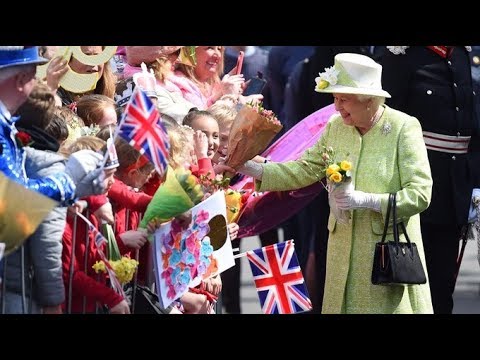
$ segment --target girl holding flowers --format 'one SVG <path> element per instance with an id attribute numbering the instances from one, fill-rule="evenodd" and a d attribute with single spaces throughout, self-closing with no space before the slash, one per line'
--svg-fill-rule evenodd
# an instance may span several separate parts
<path id="1" fill-rule="evenodd" d="M 91 230 L 87 224 L 73 214 L 69 213 L 67 217 L 67 221 L 62 239 L 63 248 L 62 253 L 62 258 L 63 276 L 66 293 L 66 301 L 63 305 L 63 311 L 68 310 L 70 304 L 72 313 L 95 313 L 97 304 L 108 306 L 110 313 L 117 314 L 126 314 L 130 313 L 129 306 L 125 298 L 107 285 L 107 279 L 105 274 L 96 274 L 95 270 L 92 268 L 95 263 L 102 260 L 95 239 L 95 233 Z M 116 169 L 113 165 L 109 170 L 108 162 L 105 171 L 105 176 L 104 183 L 107 193 L 113 184 L 114 180 L 113 175 Z M 94 227 L 99 230 L 100 221 L 92 212 L 84 213 L 84 214 Z M 102 244 L 100 249 L 105 252 L 105 244 Z M 72 297 L 70 298 L 68 288 L 72 289 Z M 74 143 L 71 147 L 76 147 Z"/>
<path id="2" fill-rule="evenodd" d="M 121 254 L 128 254 L 135 259 L 135 250 L 139 250 L 139 265 L 137 278 L 140 284 L 143 284 L 146 279 L 146 266 L 148 262 L 148 250 L 147 231 L 144 229 L 138 229 L 140 218 L 140 214 L 145 211 L 152 198 L 153 197 L 138 190 L 147 182 L 154 170 L 153 164 L 137 150 L 120 137 L 115 138 L 115 146 L 119 162 L 119 165 L 115 174 L 115 181 L 108 193 L 108 197 L 112 205 L 114 211 L 115 221 L 114 234 Z M 106 127 L 97 134 L 98 137 L 105 140 L 109 138 L 114 131 Z"/>

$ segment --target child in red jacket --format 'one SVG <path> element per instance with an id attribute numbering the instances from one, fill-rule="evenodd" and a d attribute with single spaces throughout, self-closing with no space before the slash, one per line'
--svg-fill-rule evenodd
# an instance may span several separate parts
<path id="1" fill-rule="evenodd" d="M 105 244 L 97 245 L 94 231 L 79 217 L 70 213 L 67 218 L 67 222 L 62 239 L 63 248 L 62 255 L 63 276 L 66 290 L 66 301 L 63 305 L 63 309 L 75 313 L 95 313 L 97 305 L 108 306 L 110 313 L 126 314 L 130 313 L 129 306 L 124 298 L 107 285 L 107 280 L 105 274 L 96 274 L 93 265 L 98 261 L 102 260 L 99 250 L 105 251 Z M 114 182 L 114 174 L 119 163 L 107 162 L 105 169 L 105 177 L 104 181 L 107 192 Z M 98 230 L 98 221 L 94 214 L 86 214 L 91 224 Z"/>

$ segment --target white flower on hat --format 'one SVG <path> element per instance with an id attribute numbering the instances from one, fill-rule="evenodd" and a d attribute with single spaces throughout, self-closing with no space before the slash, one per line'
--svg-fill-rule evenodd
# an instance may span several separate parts
<path id="1" fill-rule="evenodd" d="M 386 46 L 386 48 L 394 54 L 397 55 L 401 54 L 405 54 L 406 53 L 405 50 L 410 47 L 408 46 Z"/>
<path id="2" fill-rule="evenodd" d="M 338 76 L 340 72 L 333 66 L 329 67 L 331 68 L 325 68 L 325 72 L 321 73 L 319 73 L 319 77 L 315 78 L 316 85 L 316 89 L 322 90 L 331 85 L 336 85 L 338 80 Z"/>

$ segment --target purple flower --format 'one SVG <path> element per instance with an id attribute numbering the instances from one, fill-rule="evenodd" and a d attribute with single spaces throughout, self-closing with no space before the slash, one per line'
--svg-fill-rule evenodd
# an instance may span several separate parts
<path id="1" fill-rule="evenodd" d="M 184 284 L 178 283 L 174 285 L 174 288 L 177 294 L 180 294 L 186 291 L 188 287 L 188 284 Z"/>
<path id="2" fill-rule="evenodd" d="M 204 262 L 200 262 L 200 263 L 197 268 L 198 274 L 198 276 L 201 276 L 206 273 L 207 267 Z"/>
<path id="3" fill-rule="evenodd" d="M 181 262 L 182 262 L 187 265 L 191 265 L 195 264 L 196 260 L 192 253 L 191 254 L 188 250 L 184 250 L 186 251 L 183 251 L 182 256 Z"/>

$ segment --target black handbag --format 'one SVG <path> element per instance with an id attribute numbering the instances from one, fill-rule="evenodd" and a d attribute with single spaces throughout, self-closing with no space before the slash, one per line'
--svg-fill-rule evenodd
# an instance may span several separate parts
<path id="1" fill-rule="evenodd" d="M 396 194 L 390 194 L 384 229 L 381 242 L 376 243 L 374 255 L 373 266 L 371 280 L 374 285 L 395 285 L 426 284 L 426 276 L 421 262 L 416 244 L 411 242 L 407 234 L 405 226 L 403 222 L 397 223 L 396 202 Z M 385 242 L 391 211 L 393 214 L 393 241 Z M 400 226 L 405 236 L 407 242 L 399 242 L 399 227 Z"/>

